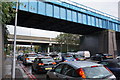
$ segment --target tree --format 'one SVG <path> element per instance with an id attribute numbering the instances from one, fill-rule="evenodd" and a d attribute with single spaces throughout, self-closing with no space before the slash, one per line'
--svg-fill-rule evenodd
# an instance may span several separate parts
<path id="1" fill-rule="evenodd" d="M 4 39 L 4 46 L 6 51 L 7 49 L 8 39 L 7 41 L 9 32 L 7 29 L 6 25 L 5 24 L 9 23 L 12 18 L 14 18 L 15 14 L 15 9 L 14 11 L 13 6 L 16 4 L 12 2 L 4 2 L 0 1 L 0 24 L 2 24 L 3 31 Z"/>
<path id="2" fill-rule="evenodd" d="M 14 18 L 15 14 L 15 10 L 13 8 L 14 5 L 15 7 L 15 3 L 11 2 L 1 2 L 0 0 L 0 7 L 1 11 L 0 14 L 1 12 L 0 22 L 3 24 L 9 23 L 12 18 Z"/>
<path id="3" fill-rule="evenodd" d="M 75 46 L 79 46 L 80 42 L 80 35 L 74 34 L 63 33 L 63 34 L 58 35 L 56 38 L 57 42 L 61 45 L 61 49 L 62 47 L 62 45 L 66 45 L 66 47 L 67 51 L 71 51 L 70 47 L 68 46 L 72 45 Z M 62 49 L 60 50 L 62 51 Z"/>

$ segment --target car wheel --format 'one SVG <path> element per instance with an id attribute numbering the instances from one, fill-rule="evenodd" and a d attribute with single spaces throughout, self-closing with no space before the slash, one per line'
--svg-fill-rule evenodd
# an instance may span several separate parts
<path id="1" fill-rule="evenodd" d="M 34 69 L 33 66 L 31 70 L 32 74 L 36 74 Z"/>
<path id="2" fill-rule="evenodd" d="M 50 80 L 49 76 L 47 74 L 46 79 L 46 80 Z"/>
<path id="3" fill-rule="evenodd" d="M 37 74 L 39 74 L 39 71 L 36 69 L 34 69 L 34 72 Z"/>
<path id="4" fill-rule="evenodd" d="M 32 72 L 34 72 L 34 68 L 32 66 Z"/>
<path id="5" fill-rule="evenodd" d="M 22 63 L 26 66 L 27 66 L 27 63 L 25 62 Z"/>

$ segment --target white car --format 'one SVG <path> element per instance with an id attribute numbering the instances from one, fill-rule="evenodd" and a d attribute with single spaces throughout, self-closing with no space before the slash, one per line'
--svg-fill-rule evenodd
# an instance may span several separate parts
<path id="1" fill-rule="evenodd" d="M 120 60 L 120 56 L 118 56 L 115 58 Z"/>
<path id="2" fill-rule="evenodd" d="M 37 54 L 35 53 L 27 53 L 29 54 L 25 54 L 23 60 L 23 64 L 32 64 L 34 60 L 37 56 Z"/>

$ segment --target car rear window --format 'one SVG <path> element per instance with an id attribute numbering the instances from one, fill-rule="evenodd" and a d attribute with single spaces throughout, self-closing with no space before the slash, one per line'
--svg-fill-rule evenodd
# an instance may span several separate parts
<path id="1" fill-rule="evenodd" d="M 80 58 L 84 56 L 79 55 L 75 55 L 76 58 Z"/>
<path id="2" fill-rule="evenodd" d="M 49 63 L 53 63 L 55 61 L 51 58 L 45 58 L 40 60 L 45 64 Z"/>
<path id="3" fill-rule="evenodd" d="M 67 57 L 63 57 L 66 59 L 75 59 L 71 56 L 65 56 Z"/>
<path id="4" fill-rule="evenodd" d="M 38 55 L 36 54 L 29 54 L 28 57 L 36 57 Z"/>
<path id="5" fill-rule="evenodd" d="M 103 78 L 108 77 L 112 75 L 113 74 L 104 67 L 100 66 L 101 67 L 93 67 L 83 68 L 84 72 L 85 72 L 86 78 Z"/>

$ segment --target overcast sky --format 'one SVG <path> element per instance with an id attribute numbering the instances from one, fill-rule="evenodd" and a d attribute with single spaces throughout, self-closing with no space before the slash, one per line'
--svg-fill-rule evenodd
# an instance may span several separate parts
<path id="1" fill-rule="evenodd" d="M 118 17 L 118 1 L 120 1 L 120 0 L 72 0 L 70 1 L 74 1 L 87 6 L 101 11 L 107 13 L 116 17 Z M 17 35 L 27 35 L 32 36 L 45 37 L 49 37 L 53 38 L 57 36 L 59 33 L 60 32 L 55 32 L 42 30 L 32 29 L 25 28 L 17 27 Z M 12 35 L 14 31 L 13 32 L 13 27 L 12 26 L 8 26 L 8 30 L 9 30 Z M 62 0 L 65 1 L 69 1 L 67 0 Z"/>

